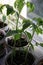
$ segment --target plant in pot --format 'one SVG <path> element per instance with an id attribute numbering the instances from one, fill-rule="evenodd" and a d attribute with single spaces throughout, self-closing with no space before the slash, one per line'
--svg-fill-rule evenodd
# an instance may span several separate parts
<path id="1" fill-rule="evenodd" d="M 32 44 L 30 43 L 30 41 L 32 38 L 31 34 L 29 32 L 25 31 L 26 28 L 30 27 L 31 24 L 31 21 L 24 18 L 22 22 L 22 29 L 20 29 L 18 28 L 18 23 L 19 23 L 20 13 L 24 5 L 25 4 L 30 7 L 30 10 L 32 8 L 32 10 L 31 11 L 33 11 L 34 8 L 34 5 L 32 5 L 33 4 L 28 2 L 28 3 L 25 3 L 24 0 L 17 0 L 15 1 L 14 5 L 17 10 L 18 11 L 12 10 L 12 12 L 11 12 L 11 10 L 8 9 L 8 7 L 9 5 L 7 4 L 7 5 L 3 5 L 7 7 L 7 13 L 9 15 L 11 13 L 14 12 L 16 16 L 15 17 L 16 17 L 16 30 L 11 30 L 7 32 L 7 35 L 6 36 L 11 36 L 11 37 L 8 37 L 8 39 L 7 39 L 7 43 L 9 46 L 12 47 L 12 52 L 11 53 L 8 53 L 7 57 L 6 57 L 5 65 L 32 65 L 35 59 L 34 56 L 28 51 L 29 50 L 28 46 L 30 46 L 31 45 L 33 47 Z M 27 40 L 28 37 L 29 41 Z M 10 7 L 10 9 L 13 7 Z M 10 11 L 9 13 L 8 10 Z M 26 47 L 24 47 L 25 45 Z M 32 5 L 32 6 L 31 5 Z M 33 7 L 33 8 L 32 7 Z M 29 44 L 28 44 L 29 43 Z"/>
<path id="2" fill-rule="evenodd" d="M 18 23 L 19 23 L 19 16 L 20 16 L 20 13 L 22 9 L 24 4 L 27 4 L 27 6 L 29 6 L 31 8 L 30 11 L 33 11 L 34 8 L 34 5 L 33 4 L 28 2 L 26 3 L 24 2 L 24 0 L 17 0 L 15 1 L 14 5 L 17 10 L 17 11 L 11 9 L 13 7 L 10 8 L 11 10 L 8 9 L 8 7 L 7 6 L 9 6 L 9 5 L 6 5 L 7 8 L 7 11 L 9 15 L 9 12 L 12 13 L 15 12 L 16 15 L 16 30 L 10 30 L 10 31 L 8 31 L 7 36 L 13 36 L 12 39 L 10 38 L 10 42 L 9 39 L 8 40 L 9 43 L 8 43 L 12 47 L 12 52 L 8 54 L 5 61 L 5 65 L 32 65 L 35 59 L 34 56 L 29 52 L 29 48 L 31 46 L 32 48 L 34 48 L 31 42 L 33 38 L 33 35 L 34 35 L 35 31 L 37 32 L 38 31 L 38 33 L 41 31 L 38 31 L 39 30 L 39 26 L 35 25 L 35 23 L 34 23 L 28 19 L 28 20 L 27 19 L 23 19 L 23 21 L 22 21 L 22 29 L 20 29 L 18 28 Z M 26 28 L 30 27 L 30 28 L 32 27 L 33 33 L 32 35 L 29 32 L 25 31 Z M 29 45 L 24 49 L 24 47 L 25 45 Z M 28 41 L 26 40 L 27 37 Z M 19 47 L 16 49 L 16 47 Z M 8 10 L 10 11 L 8 12 Z M 24 43 L 27 43 L 27 44 Z M 11 11 L 13 11 L 11 12 Z M 27 36 L 25 37 L 25 36 Z M 13 39 L 13 41 L 12 40 Z M 18 48 L 20 48 L 18 49 Z M 38 29 L 37 28 L 38 28 Z M 22 49 L 21 49 L 22 48 Z"/>
<path id="3" fill-rule="evenodd" d="M 3 30 L 0 29 L 0 57 L 4 55 L 5 53 L 5 45 L 4 47 L 5 42 L 5 38 L 6 34 Z"/>

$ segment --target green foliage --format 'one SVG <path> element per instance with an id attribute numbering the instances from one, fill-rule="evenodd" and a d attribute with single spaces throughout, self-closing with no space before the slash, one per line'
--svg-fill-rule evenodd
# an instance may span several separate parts
<path id="1" fill-rule="evenodd" d="M 15 12 L 12 6 L 6 5 L 5 5 L 7 9 L 7 15 L 12 14 Z"/>
<path id="2" fill-rule="evenodd" d="M 30 45 L 31 45 L 30 48 L 32 48 L 34 51 L 34 46 L 31 42 Z"/>
<path id="3" fill-rule="evenodd" d="M 16 30 L 9 30 L 6 35 L 6 36 L 10 36 L 15 34 L 18 33 Z"/>
<path id="4" fill-rule="evenodd" d="M 34 32 L 36 29 L 37 27 L 38 26 L 33 23 L 32 25 Z"/>
<path id="5" fill-rule="evenodd" d="M 6 35 L 7 36 L 11 36 L 12 35 L 15 41 L 19 39 L 20 39 L 22 30 L 17 30 L 19 31 L 15 30 L 9 30 Z"/>
<path id="6" fill-rule="evenodd" d="M 43 43 L 40 43 L 36 42 L 36 46 L 41 45 L 39 46 L 43 47 Z"/>
<path id="7" fill-rule="evenodd" d="M 24 1 L 26 0 L 16 0 L 14 4 L 14 6 L 19 12 L 20 13 L 24 5 Z"/>
<path id="8" fill-rule="evenodd" d="M 21 30 L 9 30 L 6 35 L 6 36 L 10 36 L 16 34 L 18 34 L 19 32 L 19 34 L 23 31 Z"/>
<path id="9" fill-rule="evenodd" d="M 28 39 L 32 39 L 32 37 L 31 33 L 27 32 L 28 31 L 25 31 L 28 37 Z"/>
<path id="10" fill-rule="evenodd" d="M 24 19 L 23 22 L 23 28 L 22 29 L 23 31 L 31 25 L 31 21 L 29 20 Z"/>
<path id="11" fill-rule="evenodd" d="M 13 36 L 15 41 L 20 39 L 21 38 L 21 34 L 18 33 Z"/>
<path id="12" fill-rule="evenodd" d="M 43 19 L 39 18 L 34 18 L 35 21 L 36 19 L 36 21 L 39 26 L 43 26 Z"/>
<path id="13" fill-rule="evenodd" d="M 7 10 L 7 16 L 10 14 L 16 13 L 17 17 L 16 18 L 16 23 L 17 21 L 16 25 L 17 29 L 15 30 L 9 30 L 6 35 L 7 36 L 11 36 L 12 35 L 13 36 L 15 41 L 19 39 L 20 39 L 22 32 L 24 32 L 25 31 L 27 35 L 30 40 L 30 42 L 29 42 L 32 48 L 34 49 L 34 48 L 31 42 L 32 41 L 33 35 L 32 35 L 28 32 L 24 30 L 26 29 L 32 25 L 32 27 L 35 34 L 36 31 L 37 34 L 41 33 L 42 35 L 42 29 L 39 27 L 42 26 L 43 28 L 43 20 L 40 18 L 34 18 L 35 21 L 36 19 L 37 24 L 34 23 L 28 19 L 27 21 L 27 19 L 23 19 L 23 23 L 22 24 L 23 26 L 21 30 L 18 29 L 19 17 L 20 14 L 24 5 L 26 4 L 29 9 L 29 12 L 33 12 L 35 7 L 34 8 L 34 4 L 29 2 L 25 3 L 25 0 L 15 0 L 14 6 L 16 10 L 17 8 L 18 12 L 14 10 L 12 6 L 8 5 L 9 4 L 0 5 L 0 12 L 2 12 L 3 7 L 6 6 Z M 7 20 L 6 19 L 5 15 L 4 17 L 3 15 L 3 21 Z M 43 46 L 43 44 L 39 44 L 42 46 Z M 35 44 L 38 45 L 38 44 L 39 43 Z"/>
<path id="14" fill-rule="evenodd" d="M 6 6 L 7 10 L 7 15 L 12 14 L 15 12 L 12 6 L 8 5 L 9 4 L 5 4 L 0 7 L 0 11 L 2 12 L 3 7 Z"/>
<path id="15" fill-rule="evenodd" d="M 38 44 L 42 47 L 43 47 L 43 43 Z"/>
<path id="16" fill-rule="evenodd" d="M 35 7 L 33 3 L 28 2 L 26 3 L 28 8 L 30 8 L 29 11 L 29 12 L 33 12 Z"/>
<path id="17" fill-rule="evenodd" d="M 36 28 L 36 33 L 39 34 L 39 33 L 42 34 L 42 29 L 40 28 Z"/>
<path id="18" fill-rule="evenodd" d="M 33 23 L 32 25 L 33 29 L 33 31 L 37 33 L 38 35 L 39 33 L 42 34 L 43 32 L 43 30 L 38 26 Z"/>

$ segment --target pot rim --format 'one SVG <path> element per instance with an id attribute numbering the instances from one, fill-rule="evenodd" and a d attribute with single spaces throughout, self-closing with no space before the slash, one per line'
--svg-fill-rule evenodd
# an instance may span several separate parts
<path id="1" fill-rule="evenodd" d="M 13 46 L 8 45 L 8 38 L 14 38 L 12 36 L 6 37 L 5 41 L 6 41 L 7 46 L 9 46 L 10 48 L 14 48 Z M 20 46 L 20 47 L 16 47 L 18 49 L 18 48 L 22 48 L 22 47 L 28 47 L 28 44 L 26 46 L 22 46 L 22 47 Z M 28 43 L 28 42 L 27 43 Z"/>

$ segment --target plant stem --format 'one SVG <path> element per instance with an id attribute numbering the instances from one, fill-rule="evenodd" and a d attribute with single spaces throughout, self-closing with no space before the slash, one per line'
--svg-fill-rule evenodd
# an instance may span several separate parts
<path id="1" fill-rule="evenodd" d="M 26 52 L 25 62 L 26 64 L 26 61 L 28 53 L 28 49 L 29 45 L 28 44 Z M 30 44 L 32 40 L 34 35 L 34 30 L 32 36 L 32 37 L 30 41 Z"/>
<path id="2" fill-rule="evenodd" d="M 18 16 L 16 12 L 17 18 L 17 19 L 16 23 L 17 21 L 16 26 L 16 30 L 18 30 L 18 26 L 19 18 L 19 13 Z"/>
<path id="3" fill-rule="evenodd" d="M 18 20 L 17 18 L 16 29 L 17 31 L 18 29 Z"/>

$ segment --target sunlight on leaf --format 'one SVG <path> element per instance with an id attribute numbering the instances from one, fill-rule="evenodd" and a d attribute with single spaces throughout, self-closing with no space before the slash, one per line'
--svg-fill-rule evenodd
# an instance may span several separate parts
<path id="1" fill-rule="evenodd" d="M 15 12 L 12 6 L 8 5 L 9 4 L 5 4 L 0 7 L 0 11 L 2 12 L 3 7 L 6 6 L 7 10 L 7 15 L 12 14 Z"/>
<path id="2" fill-rule="evenodd" d="M 14 6 L 19 12 L 20 13 L 24 5 L 24 1 L 26 0 L 16 0 L 14 4 Z"/>
<path id="3" fill-rule="evenodd" d="M 33 3 L 27 2 L 27 7 L 29 8 L 29 12 L 33 12 L 35 7 Z"/>
<path id="4" fill-rule="evenodd" d="M 39 33 L 42 34 L 42 29 L 40 28 L 36 28 L 36 33 L 39 34 Z"/>
<path id="5" fill-rule="evenodd" d="M 16 40 L 20 39 L 21 35 L 21 34 L 18 33 L 14 35 L 14 40 Z"/>

